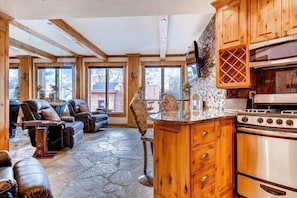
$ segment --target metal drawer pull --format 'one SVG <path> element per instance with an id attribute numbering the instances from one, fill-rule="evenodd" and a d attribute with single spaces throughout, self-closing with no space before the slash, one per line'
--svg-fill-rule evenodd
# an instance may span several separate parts
<path id="1" fill-rule="evenodd" d="M 208 132 L 206 131 L 202 131 L 201 133 L 201 137 L 202 136 L 204 137 L 208 135 Z"/>
<path id="2" fill-rule="evenodd" d="M 201 178 L 201 182 L 205 182 L 210 178 L 208 177 L 210 176 L 206 175 Z"/>
<path id="3" fill-rule="evenodd" d="M 209 155 L 208 153 L 205 153 L 201 154 L 200 158 L 201 160 L 206 159 L 210 156 Z"/>
<path id="4" fill-rule="evenodd" d="M 287 192 L 276 189 L 273 188 L 262 184 L 260 184 L 260 187 L 267 192 L 274 195 L 279 196 L 283 196 L 287 194 L 285 193 Z"/>

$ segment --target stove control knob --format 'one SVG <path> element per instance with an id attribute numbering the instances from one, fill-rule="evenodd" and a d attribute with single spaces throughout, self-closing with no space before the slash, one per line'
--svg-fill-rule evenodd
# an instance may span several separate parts
<path id="1" fill-rule="evenodd" d="M 277 119 L 276 122 L 279 126 L 280 125 L 283 123 L 283 120 L 281 119 Z"/>
<path id="2" fill-rule="evenodd" d="M 267 122 L 268 124 L 272 124 L 273 123 L 273 119 L 269 118 L 268 117 Z"/>
<path id="3" fill-rule="evenodd" d="M 259 123 L 263 123 L 264 119 L 263 121 L 263 118 L 258 118 L 257 121 Z"/>
<path id="4" fill-rule="evenodd" d="M 294 124 L 293 120 L 290 119 L 286 121 L 286 124 L 290 126 L 292 126 Z"/>
<path id="5" fill-rule="evenodd" d="M 242 117 L 242 122 L 248 122 L 248 117 Z"/>

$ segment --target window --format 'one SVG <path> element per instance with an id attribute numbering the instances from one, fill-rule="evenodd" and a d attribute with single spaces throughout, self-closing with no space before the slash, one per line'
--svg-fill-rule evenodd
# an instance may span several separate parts
<path id="1" fill-rule="evenodd" d="M 63 66 L 59 67 L 55 66 L 47 66 L 43 67 L 38 67 L 37 78 L 37 87 L 39 86 L 40 88 L 37 93 L 39 98 L 44 98 L 50 97 L 48 98 L 53 98 L 53 97 L 61 99 L 68 100 L 73 98 L 73 85 L 74 87 L 73 78 L 73 71 L 72 66 Z"/>
<path id="2" fill-rule="evenodd" d="M 19 69 L 16 67 L 10 67 L 9 70 L 9 99 L 19 99 Z"/>
<path id="3" fill-rule="evenodd" d="M 101 65 L 103 66 L 96 66 L 88 67 L 89 85 L 89 98 L 92 112 L 98 108 L 106 108 L 112 113 L 124 113 L 124 66 L 118 65 L 107 66 Z"/>
<path id="4" fill-rule="evenodd" d="M 174 96 L 177 100 L 181 100 L 182 80 L 182 72 L 181 65 L 145 65 L 144 79 L 145 79 L 144 85 L 145 99 L 148 103 L 149 107 L 153 109 L 152 112 L 158 112 L 160 107 L 158 101 L 162 98 L 162 94 L 166 93 Z"/>

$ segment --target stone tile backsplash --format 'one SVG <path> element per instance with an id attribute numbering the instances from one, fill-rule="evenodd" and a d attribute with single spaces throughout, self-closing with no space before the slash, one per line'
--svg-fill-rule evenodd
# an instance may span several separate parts
<path id="1" fill-rule="evenodd" d="M 216 71 L 215 67 L 211 67 L 207 68 L 204 68 L 208 70 L 209 75 L 200 78 L 195 81 L 192 82 L 191 95 L 191 96 L 194 94 L 198 94 L 200 98 L 204 101 L 204 108 L 208 110 L 209 112 L 213 112 L 215 114 L 220 114 L 223 110 L 225 104 L 226 96 L 226 90 L 216 88 L 215 81 L 215 75 Z"/>
<path id="2" fill-rule="evenodd" d="M 191 92 L 191 97 L 194 94 L 198 94 L 200 98 L 204 101 L 204 108 L 210 112 L 214 114 L 218 114 L 222 113 L 225 104 L 226 96 L 226 89 L 220 89 L 216 88 L 216 69 L 215 64 L 216 66 L 215 49 L 215 14 L 207 26 L 204 31 L 201 35 L 198 41 L 199 49 L 200 54 L 205 58 L 205 64 L 203 68 L 201 68 L 201 78 L 196 79 L 190 83 L 192 84 Z"/>

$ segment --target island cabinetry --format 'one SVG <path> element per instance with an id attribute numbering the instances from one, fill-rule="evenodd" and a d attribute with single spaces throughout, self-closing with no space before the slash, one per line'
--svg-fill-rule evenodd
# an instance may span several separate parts
<path id="1" fill-rule="evenodd" d="M 233 145 L 232 141 L 233 131 L 233 118 L 221 118 L 217 119 L 203 120 L 196 123 L 185 124 L 185 123 L 180 124 L 176 122 L 173 124 L 169 122 L 159 121 L 154 121 L 154 198 L 177 198 L 212 197 L 224 197 L 228 198 L 233 196 L 233 176 L 232 172 L 233 156 Z"/>
<path id="2" fill-rule="evenodd" d="M 168 124 L 160 122 L 154 122 L 154 198 L 183 198 L 190 197 L 190 163 L 190 152 L 189 154 L 190 146 L 190 132 L 190 126 L 185 126 Z"/>
<path id="3" fill-rule="evenodd" d="M 270 40 L 287 36 L 297 34 L 297 21 L 296 17 L 297 13 L 297 4 L 296 0 L 269 0 L 271 1 L 263 0 L 251 0 L 251 43 L 254 43 L 262 41 Z"/>
<path id="4" fill-rule="evenodd" d="M 192 180 L 191 181 L 192 197 L 204 197 L 201 195 L 206 194 L 211 195 L 212 198 L 215 194 L 214 185 L 215 187 L 215 125 L 214 121 L 208 121 L 208 122 L 191 125 L 191 130 L 191 163 L 191 176 Z"/>
<path id="5" fill-rule="evenodd" d="M 216 191 L 219 198 L 233 198 L 234 196 L 234 159 L 234 146 L 235 128 L 233 119 L 223 119 L 216 123 L 220 126 L 216 134 Z"/>

